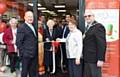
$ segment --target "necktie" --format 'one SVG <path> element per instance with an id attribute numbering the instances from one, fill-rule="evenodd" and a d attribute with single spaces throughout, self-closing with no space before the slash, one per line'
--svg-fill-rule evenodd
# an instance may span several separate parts
<path id="1" fill-rule="evenodd" d="M 44 23 L 43 25 L 43 29 L 46 29 L 46 25 Z"/>
<path id="2" fill-rule="evenodd" d="M 31 28 L 35 36 L 36 36 L 36 33 L 34 28 L 32 24 L 31 27 Z"/>
<path id="3" fill-rule="evenodd" d="M 86 32 L 89 28 L 89 25 L 87 25 L 85 29 Z"/>
<path id="4" fill-rule="evenodd" d="M 65 38 L 66 26 L 65 27 L 63 33 L 62 38 Z"/>

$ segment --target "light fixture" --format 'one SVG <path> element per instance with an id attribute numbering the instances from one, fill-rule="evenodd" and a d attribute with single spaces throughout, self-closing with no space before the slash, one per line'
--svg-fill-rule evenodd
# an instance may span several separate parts
<path id="1" fill-rule="evenodd" d="M 57 14 L 53 11 L 48 12 L 53 15 Z"/>
<path id="2" fill-rule="evenodd" d="M 46 8 L 44 7 L 39 7 L 38 10 L 46 10 Z"/>
<path id="3" fill-rule="evenodd" d="M 45 12 L 49 13 L 51 11 L 47 10 L 43 10 L 40 12 Z"/>
<path id="4" fill-rule="evenodd" d="M 28 3 L 28 5 L 33 6 L 33 3 Z M 42 6 L 39 2 L 38 5 L 38 6 Z"/>
<path id="5" fill-rule="evenodd" d="M 57 15 L 54 11 L 44 10 L 43 10 L 40 12 L 47 13 L 48 13 L 52 15 Z"/>
<path id="6" fill-rule="evenodd" d="M 58 12 L 66 12 L 66 10 L 58 10 Z"/>
<path id="7" fill-rule="evenodd" d="M 56 5 L 53 7 L 58 8 L 65 8 L 65 5 Z"/>
<path id="8" fill-rule="evenodd" d="M 28 5 L 33 6 L 33 3 L 28 3 Z"/>
<path id="9" fill-rule="evenodd" d="M 38 6 L 42 6 L 39 2 L 38 5 Z"/>

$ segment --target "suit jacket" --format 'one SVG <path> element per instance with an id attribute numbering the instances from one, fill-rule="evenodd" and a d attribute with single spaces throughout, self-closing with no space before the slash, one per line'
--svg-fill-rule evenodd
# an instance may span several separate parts
<path id="1" fill-rule="evenodd" d="M 13 38 L 12 30 L 13 29 L 10 28 L 6 29 L 3 36 L 3 40 L 6 45 L 7 43 L 7 48 L 8 52 L 15 52 L 14 44 L 12 44 Z"/>
<path id="2" fill-rule="evenodd" d="M 49 29 L 45 31 L 45 33 L 44 37 L 49 39 L 50 41 L 54 40 L 54 41 L 58 38 L 60 38 L 61 34 L 59 30 L 57 29 L 59 28 L 53 28 L 52 35 L 50 35 L 50 33 Z M 51 46 L 52 46 L 51 43 L 46 43 L 44 44 L 45 50 L 49 51 L 47 50 L 50 50 Z"/>
<path id="3" fill-rule="evenodd" d="M 83 40 L 83 57 L 85 62 L 95 63 L 99 60 L 104 61 L 105 59 L 106 44 L 105 29 L 103 25 L 99 23 L 98 24 L 95 20 L 92 24 L 92 25 L 89 29 L 85 34 L 86 35 L 84 39 Z"/>
<path id="4" fill-rule="evenodd" d="M 64 35 L 64 38 L 66 38 L 69 32 L 70 32 L 68 26 L 66 25 L 64 25 L 62 33 L 62 39 Z M 66 30 L 64 29 L 66 28 Z M 65 33 L 64 31 L 65 30 Z"/>
<path id="5" fill-rule="evenodd" d="M 23 56 L 28 57 L 32 57 L 37 56 L 37 51 L 38 53 L 37 49 L 38 45 L 37 47 L 37 36 L 35 36 L 33 32 L 29 26 L 25 23 L 22 24 L 22 25 L 18 27 L 17 31 L 16 44 L 19 50 L 21 58 Z M 37 35 L 37 31 L 34 27 L 36 33 Z"/>

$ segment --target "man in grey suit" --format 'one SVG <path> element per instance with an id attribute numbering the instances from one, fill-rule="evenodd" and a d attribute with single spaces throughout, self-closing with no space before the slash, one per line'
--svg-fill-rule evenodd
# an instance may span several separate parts
<path id="1" fill-rule="evenodd" d="M 34 18 L 33 13 L 32 11 L 29 11 L 25 12 L 25 17 L 24 15 L 25 22 L 21 25 L 18 27 L 16 40 L 16 44 L 19 50 L 22 63 L 22 68 L 21 77 L 28 77 L 28 73 L 29 75 L 29 77 L 37 77 L 37 63 L 38 65 L 37 60 L 37 48 L 38 50 L 37 45 L 37 32 L 35 31 L 38 31 L 34 28 L 33 23 Z"/>
<path id="2" fill-rule="evenodd" d="M 84 77 L 102 77 L 101 74 L 101 67 L 102 67 L 105 60 L 106 44 L 105 30 L 104 26 L 100 23 L 99 24 L 96 20 L 95 22 L 95 17 L 92 11 L 88 11 L 86 10 L 84 15 L 86 23 L 86 26 L 85 31 L 83 35 L 83 51 L 84 67 Z"/>

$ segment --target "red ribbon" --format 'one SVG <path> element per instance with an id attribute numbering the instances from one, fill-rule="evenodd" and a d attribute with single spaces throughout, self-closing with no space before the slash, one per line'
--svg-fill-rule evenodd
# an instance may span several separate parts
<path id="1" fill-rule="evenodd" d="M 55 47 L 55 52 L 59 51 L 58 50 L 58 46 L 60 45 L 60 42 L 54 41 L 52 41 L 52 46 Z"/>
<path id="2" fill-rule="evenodd" d="M 60 42 L 54 41 L 52 43 L 53 46 L 59 46 L 60 44 Z"/>

